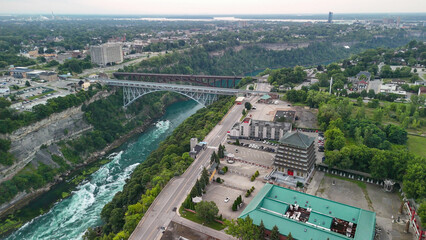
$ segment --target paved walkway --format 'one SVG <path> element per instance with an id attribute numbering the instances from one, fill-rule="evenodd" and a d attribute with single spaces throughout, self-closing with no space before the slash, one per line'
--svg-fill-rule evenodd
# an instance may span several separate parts
<path id="1" fill-rule="evenodd" d="M 223 232 L 225 231 L 219 231 L 202 225 L 191 221 L 182 217 L 175 215 L 175 217 L 171 220 L 174 222 L 182 225 L 192 229 L 195 231 L 198 231 L 202 233 L 210 236 L 216 239 L 223 240 L 233 240 L 237 239 L 233 237 Z M 162 237 L 160 236 L 161 237 L 157 239 L 159 239 Z"/>
<path id="2" fill-rule="evenodd" d="M 324 175 L 324 172 L 320 171 L 316 171 L 307 189 L 306 193 L 308 194 L 315 195 L 318 189 L 322 179 L 323 179 Z"/>

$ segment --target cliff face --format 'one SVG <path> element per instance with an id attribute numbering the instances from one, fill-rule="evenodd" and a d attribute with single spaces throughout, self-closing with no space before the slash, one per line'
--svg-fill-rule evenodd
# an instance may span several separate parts
<path id="1" fill-rule="evenodd" d="M 13 165 L 9 166 L 4 166 L 0 165 L 0 183 L 11 178 L 29 163 L 33 160 L 34 156 L 42 151 L 42 145 L 49 145 L 58 142 L 62 140 L 74 138 L 80 135 L 84 132 L 93 128 L 84 119 L 84 112 L 81 111 L 81 107 L 74 107 L 59 113 L 53 114 L 47 118 L 35 123 L 17 130 L 10 134 L 0 136 L 2 138 L 9 139 L 11 142 L 11 147 L 10 152 L 14 155 L 16 159 Z M 98 92 L 92 99 L 85 104 L 87 104 L 111 94 L 107 92 Z"/>

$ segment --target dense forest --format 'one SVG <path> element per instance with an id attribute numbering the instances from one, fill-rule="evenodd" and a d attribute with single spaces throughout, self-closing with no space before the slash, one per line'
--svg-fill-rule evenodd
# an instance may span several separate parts
<path id="1" fill-rule="evenodd" d="M 356 44 L 352 48 L 348 49 L 334 45 L 328 42 L 311 43 L 308 47 L 290 50 L 276 51 L 268 50 L 257 45 L 245 47 L 241 51 L 236 51 L 229 49 L 221 56 L 211 56 L 205 47 L 196 47 L 181 53 L 175 52 L 158 57 L 154 57 L 135 66 L 130 66 L 118 71 L 133 72 L 177 73 L 186 74 L 200 74 L 223 75 L 239 75 L 259 69 L 285 67 L 292 67 L 297 65 L 304 66 L 310 66 L 327 63 L 343 59 L 348 57 L 354 53 L 358 53 L 365 49 L 379 47 L 396 47 L 407 43 L 409 39 L 403 38 L 378 38 L 362 43 Z"/>

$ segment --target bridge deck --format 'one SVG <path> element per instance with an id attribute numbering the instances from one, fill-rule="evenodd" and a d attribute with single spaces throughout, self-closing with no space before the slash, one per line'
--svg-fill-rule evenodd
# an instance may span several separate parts
<path id="1" fill-rule="evenodd" d="M 239 80 L 245 77 L 243 76 L 226 76 L 206 75 L 195 75 L 175 74 L 167 74 L 147 73 L 142 73 L 122 72 L 114 72 L 113 74 L 115 77 L 120 76 L 133 76 L 154 77 L 164 77 L 166 78 L 171 77 L 175 78 L 174 77 L 186 79 L 235 79 Z"/>
<path id="2" fill-rule="evenodd" d="M 241 89 L 223 88 L 213 87 L 188 85 L 172 84 L 165 83 L 145 82 L 140 81 L 122 80 L 100 79 L 93 79 L 98 81 L 107 85 L 123 87 L 130 87 L 141 88 L 154 89 L 168 91 L 189 91 L 201 93 L 206 93 L 222 95 L 227 95 L 250 94 L 271 94 L 270 92 L 262 91 L 240 90 Z"/>

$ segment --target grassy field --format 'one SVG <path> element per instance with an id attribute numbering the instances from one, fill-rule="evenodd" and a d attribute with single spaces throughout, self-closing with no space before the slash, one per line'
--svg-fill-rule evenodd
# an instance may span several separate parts
<path id="1" fill-rule="evenodd" d="M 205 222 L 204 219 L 201 219 L 197 217 L 195 213 L 190 212 L 180 209 L 181 216 L 189 220 L 203 225 L 214 229 L 219 231 L 224 229 L 225 227 L 225 225 L 223 225 L 215 221 L 213 222 Z"/>
<path id="2" fill-rule="evenodd" d="M 408 141 L 407 143 L 409 151 L 419 156 L 421 156 L 426 157 L 426 153 L 425 149 L 426 145 L 426 138 L 424 137 L 409 135 L 408 136 Z"/>

